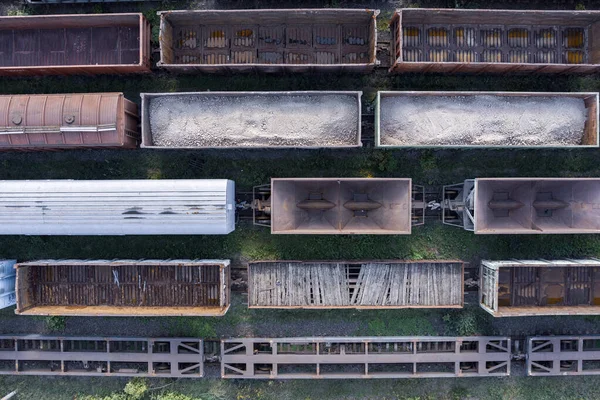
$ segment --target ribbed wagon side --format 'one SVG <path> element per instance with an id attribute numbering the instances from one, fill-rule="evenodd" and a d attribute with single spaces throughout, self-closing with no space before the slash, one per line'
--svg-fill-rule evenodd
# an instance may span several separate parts
<path id="1" fill-rule="evenodd" d="M 160 12 L 160 60 L 157 65 L 174 72 L 202 72 L 215 73 L 238 72 L 323 72 L 327 71 L 368 73 L 377 65 L 376 54 L 377 32 L 376 17 L 380 11 L 364 9 L 264 9 L 260 10 L 185 10 Z"/>
<path id="2" fill-rule="evenodd" d="M 223 179 L 185 180 L 107 180 L 87 181 L 65 180 L 29 181 L 0 181 L 0 235 L 160 235 L 175 234 L 198 235 L 228 234 L 235 229 L 235 186 L 233 181 Z"/>
<path id="3" fill-rule="evenodd" d="M 90 94 L 14 95 L 0 96 L 0 150 L 18 150 L 22 151 L 70 149 L 75 148 L 136 148 L 140 140 L 138 108 L 136 104 L 124 98 L 123 93 L 94 93 Z"/>
<path id="4" fill-rule="evenodd" d="M 392 33 L 391 54 L 392 62 L 390 72 L 402 73 L 413 72 L 465 73 L 507 73 L 590 74 L 600 71 L 600 11 L 525 10 L 401 9 L 393 15 L 390 25 Z"/>
<path id="5" fill-rule="evenodd" d="M 598 112 L 598 93 L 512 92 L 478 91 L 380 91 L 377 95 L 375 114 L 375 142 L 377 147 L 388 148 L 420 147 L 425 148 L 581 148 L 599 147 Z"/>
<path id="6" fill-rule="evenodd" d="M 150 42 L 151 34 L 150 25 L 141 13 L 85 14 L 0 17 L 0 76 L 72 75 L 120 74 L 150 72 Z"/>
<path id="7" fill-rule="evenodd" d="M 17 294 L 17 314 L 26 315 L 116 316 L 223 316 L 230 306 L 230 260 L 41 260 L 16 264 L 17 276 L 16 290 Z"/>
<path id="8" fill-rule="evenodd" d="M 600 259 L 568 260 L 514 260 L 498 261 L 482 260 L 480 268 L 480 281 L 479 292 L 480 306 L 487 312 L 496 317 L 555 315 L 600 315 Z"/>
<path id="9" fill-rule="evenodd" d="M 464 281 L 464 261 L 407 261 L 397 260 L 379 261 L 260 261 L 248 263 L 248 300 L 249 308 L 329 309 L 333 308 L 378 309 L 426 308 L 459 308 L 463 307 Z"/>

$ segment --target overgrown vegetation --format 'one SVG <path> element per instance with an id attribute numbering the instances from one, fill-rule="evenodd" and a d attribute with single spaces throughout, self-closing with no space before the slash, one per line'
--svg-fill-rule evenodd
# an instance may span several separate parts
<path id="1" fill-rule="evenodd" d="M 66 317 L 64 316 L 48 316 L 45 320 L 48 331 L 49 330 L 53 332 L 59 331 L 63 331 L 66 327 Z"/>

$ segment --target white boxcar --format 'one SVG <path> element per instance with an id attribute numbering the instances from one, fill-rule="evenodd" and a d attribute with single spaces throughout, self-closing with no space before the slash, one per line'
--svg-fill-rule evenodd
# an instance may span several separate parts
<path id="1" fill-rule="evenodd" d="M 0 309 L 8 307 L 16 304 L 16 295 L 15 290 L 16 272 L 14 267 L 16 260 L 0 260 Z"/>
<path id="2" fill-rule="evenodd" d="M 235 230 L 235 186 L 233 181 L 222 179 L 206 179 L 202 180 L 107 180 L 87 181 L 65 180 L 25 181 L 0 181 L 0 234 L 5 235 L 137 235 L 182 234 L 193 235 L 226 234 Z"/>

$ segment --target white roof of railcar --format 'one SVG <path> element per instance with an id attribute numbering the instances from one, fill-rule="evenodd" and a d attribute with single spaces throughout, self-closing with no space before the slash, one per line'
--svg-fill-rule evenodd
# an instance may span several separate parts
<path id="1" fill-rule="evenodd" d="M 0 181 L 0 234 L 53 235 L 139 235 L 162 234 L 226 234 L 234 230 L 235 214 L 235 190 L 233 181 L 223 179 L 201 180 L 105 180 L 87 181 L 65 180 L 25 181 Z"/>

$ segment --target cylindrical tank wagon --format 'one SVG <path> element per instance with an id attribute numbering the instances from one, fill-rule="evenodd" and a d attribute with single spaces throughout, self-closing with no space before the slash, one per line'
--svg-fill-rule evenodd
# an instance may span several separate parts
<path id="1" fill-rule="evenodd" d="M 264 9 L 260 10 L 188 10 L 160 12 L 160 60 L 157 65 L 174 72 L 245 72 L 249 71 L 266 72 L 305 72 L 309 71 L 370 72 L 377 63 L 376 56 L 377 30 L 376 20 L 379 10 L 357 9 Z"/>
<path id="2" fill-rule="evenodd" d="M 418 9 L 399 9 L 394 15 L 390 25 L 392 33 L 391 53 L 392 61 L 390 72 L 494 73 L 575 73 L 588 74 L 600 71 L 600 11 L 514 10 Z"/>
<path id="3" fill-rule="evenodd" d="M 258 186 L 254 188 L 253 218 L 255 224 L 270 226 L 272 234 L 410 234 L 412 225 L 424 224 L 425 201 L 423 186 L 412 185 L 411 179 L 401 178 L 272 178 L 270 185 Z"/>
<path id="4" fill-rule="evenodd" d="M 471 91 L 415 91 L 401 92 L 379 91 L 376 104 L 375 138 L 376 146 L 381 148 L 426 147 L 488 148 L 575 148 L 598 147 L 598 93 L 491 92 Z"/>
<path id="5" fill-rule="evenodd" d="M 361 146 L 361 92 L 312 91 L 274 92 L 209 92 L 187 93 L 142 93 L 142 147 L 156 149 L 255 148 L 340 148 Z"/>
<path id="6" fill-rule="evenodd" d="M 124 98 L 123 93 L 91 93 L 87 94 L 16 95 L 8 95 L 0 96 L 0 150 L 55 150 L 77 148 L 136 148 L 140 140 L 138 108 L 136 104 Z"/>
<path id="7" fill-rule="evenodd" d="M 0 17 L 0 76 L 59 75 L 87 74 L 88 75 L 150 72 L 150 25 L 141 13 L 116 14 L 86 14 Z"/>
<path id="8" fill-rule="evenodd" d="M 222 179 L 191 180 L 95 180 L 0 181 L 0 235 L 167 235 L 176 234 L 197 235 L 226 234 L 235 230 L 235 186 L 233 181 Z"/>
<path id="9" fill-rule="evenodd" d="M 40 260 L 16 264 L 16 313 L 22 315 L 114 316 L 223 316 L 230 306 L 230 260 Z"/>
<path id="10" fill-rule="evenodd" d="M 600 208 L 598 204 L 600 197 L 600 178 L 478 178 L 464 181 L 464 183 L 444 186 L 442 197 L 442 223 L 460 227 L 478 234 L 573 234 L 600 233 Z"/>

